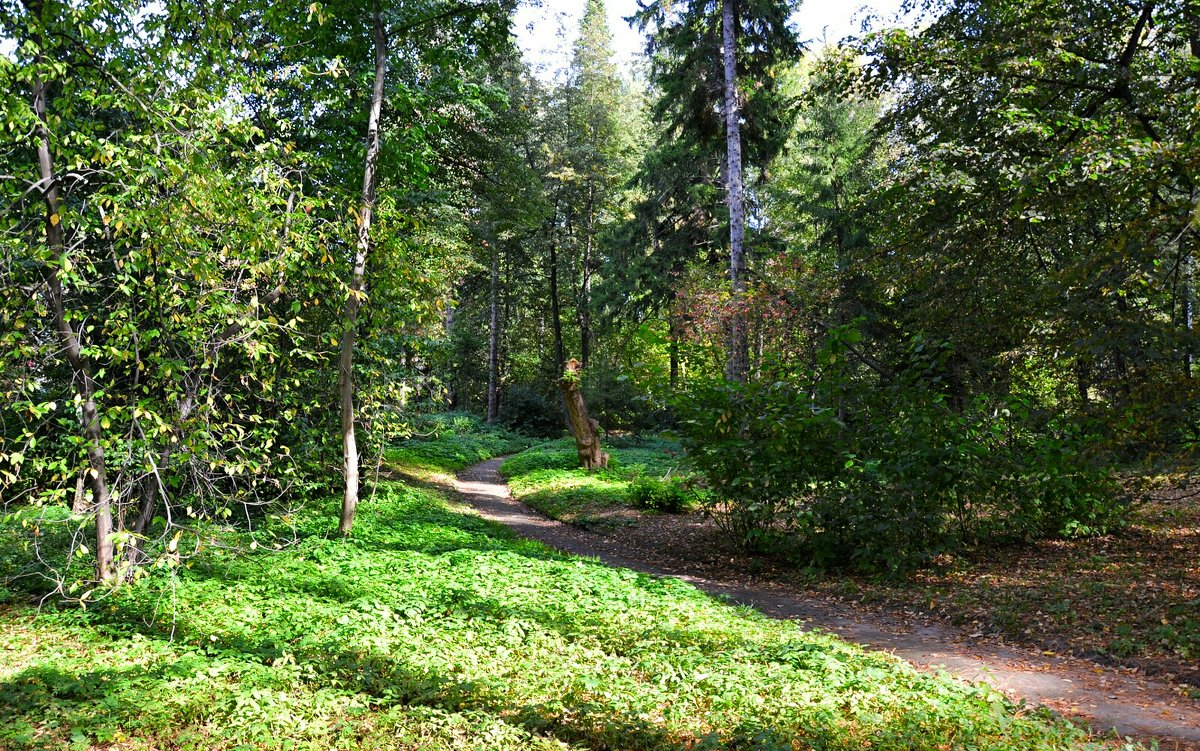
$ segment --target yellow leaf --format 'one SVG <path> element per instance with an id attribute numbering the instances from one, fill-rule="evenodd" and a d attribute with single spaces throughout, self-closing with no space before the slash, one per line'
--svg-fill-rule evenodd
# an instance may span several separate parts
<path id="1" fill-rule="evenodd" d="M 56 213 L 49 216 L 49 220 L 52 226 L 57 226 L 60 222 L 60 216 Z"/>

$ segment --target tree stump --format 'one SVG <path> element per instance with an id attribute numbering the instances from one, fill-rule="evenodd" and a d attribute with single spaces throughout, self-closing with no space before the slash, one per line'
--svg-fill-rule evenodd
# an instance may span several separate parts
<path id="1" fill-rule="evenodd" d="M 580 363 L 572 358 L 568 363 L 559 385 L 564 395 L 571 431 L 575 440 L 581 466 L 587 471 L 608 466 L 609 455 L 602 452 L 598 430 L 599 426 L 597 421 L 589 417 L 584 399 L 580 389 L 582 370 Z"/>

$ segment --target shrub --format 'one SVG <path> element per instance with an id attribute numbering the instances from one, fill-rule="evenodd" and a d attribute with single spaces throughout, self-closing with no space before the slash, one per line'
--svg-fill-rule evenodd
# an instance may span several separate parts
<path id="1" fill-rule="evenodd" d="M 635 507 L 648 510 L 676 513 L 684 511 L 693 506 L 696 494 L 689 479 L 678 476 L 669 476 L 661 478 L 649 476 L 637 478 L 630 483 L 627 492 L 628 502 Z"/>
<path id="2" fill-rule="evenodd" d="M 609 364 L 599 363 L 592 366 L 585 375 L 584 392 L 590 414 L 608 429 L 631 431 L 635 433 L 654 432 L 674 427 L 675 416 L 670 406 L 638 386 L 630 376 Z"/>
<path id="3" fill-rule="evenodd" d="M 745 385 L 723 382 L 695 387 L 679 405 L 683 443 L 692 462 L 705 477 L 713 493 L 709 506 L 716 522 L 737 542 L 751 549 L 766 550 L 779 546 L 793 530 L 797 505 L 814 490 L 814 485 L 829 482 L 837 459 L 837 420 L 831 411 L 817 407 L 807 395 L 785 383 Z"/>
<path id="4" fill-rule="evenodd" d="M 481 417 L 472 413 L 461 411 L 422 414 L 416 419 L 416 432 L 420 434 L 434 434 L 432 436 L 477 434 L 488 431 L 490 428 Z"/>
<path id="5" fill-rule="evenodd" d="M 502 425 L 517 432 L 536 437 L 555 437 L 561 435 L 565 428 L 560 402 L 543 390 L 531 385 L 515 384 L 505 388 L 502 395 L 499 419 Z"/>
<path id="6" fill-rule="evenodd" d="M 724 530 L 747 548 L 785 550 L 811 564 L 896 573 L 927 563 L 940 553 L 990 540 L 1018 540 L 1102 533 L 1121 523 L 1128 505 L 1100 451 L 1098 432 L 1016 397 L 980 397 L 957 406 L 939 387 L 937 362 L 917 362 L 884 387 L 853 389 L 853 381 L 814 378 L 803 384 L 716 384 L 695 388 L 680 405 L 684 445 L 715 493 L 712 513 Z"/>

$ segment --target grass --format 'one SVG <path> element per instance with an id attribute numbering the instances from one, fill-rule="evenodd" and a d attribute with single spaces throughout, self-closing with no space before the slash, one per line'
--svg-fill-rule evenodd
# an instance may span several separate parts
<path id="1" fill-rule="evenodd" d="M 687 585 L 561 555 L 454 508 L 438 490 L 386 481 L 363 506 L 351 540 L 334 538 L 337 503 L 311 509 L 286 528 L 260 528 L 254 538 L 233 528 L 211 529 L 184 543 L 204 546 L 186 568 L 160 570 L 81 609 L 63 604 L 37 609 L 14 601 L 0 607 L 0 748 L 11 749 L 557 749 L 1046 749 L 1083 748 L 1079 731 L 1018 711 L 993 692 L 916 672 L 897 660 L 715 601 Z M 416 470 L 444 452 L 432 449 L 410 468 Z M 271 550 L 272 531 L 286 547 Z"/>
<path id="2" fill-rule="evenodd" d="M 631 484 L 641 477 L 657 477 L 688 472 L 678 444 L 667 439 L 626 437 L 605 443 L 605 450 L 610 453 L 610 467 L 588 473 L 580 469 L 573 440 L 565 439 L 543 443 L 508 459 L 501 465 L 500 472 L 508 482 L 513 495 L 531 507 L 552 518 L 580 526 L 595 528 L 611 528 L 629 522 L 629 493 Z"/>

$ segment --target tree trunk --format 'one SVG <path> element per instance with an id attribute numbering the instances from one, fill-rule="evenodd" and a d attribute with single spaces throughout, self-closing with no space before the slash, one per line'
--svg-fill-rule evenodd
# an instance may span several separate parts
<path id="1" fill-rule="evenodd" d="M 112 580 L 114 574 L 112 496 L 107 482 L 106 467 L 98 409 L 95 399 L 96 384 L 82 352 L 79 334 L 66 316 L 64 297 L 60 274 L 66 259 L 65 231 L 61 215 L 61 198 L 51 150 L 47 114 L 48 83 L 39 76 L 32 81 L 33 108 L 38 121 L 34 130 L 39 166 L 39 176 L 45 208 L 45 234 L 51 262 L 46 272 L 46 299 L 65 355 L 72 369 L 80 404 L 81 428 L 86 441 L 95 517 L 96 551 L 96 575 L 102 581 Z M 42 21 L 43 7 L 41 0 L 30 0 L 26 6 L 36 25 Z"/>
<path id="2" fill-rule="evenodd" d="M 679 386 L 679 373 L 680 369 L 679 352 L 679 340 L 680 334 L 677 317 L 673 311 L 669 319 L 668 349 L 669 361 L 669 383 L 670 389 L 674 392 Z"/>
<path id="3" fill-rule="evenodd" d="M 1185 341 L 1188 350 L 1185 360 L 1185 376 L 1191 378 L 1194 368 L 1194 357 L 1191 347 L 1191 339 L 1194 333 L 1194 294 L 1194 264 L 1190 249 L 1184 259 L 1184 283 L 1183 298 Z M 1185 238 L 1181 242 L 1186 242 L 1186 234 Z"/>
<path id="4" fill-rule="evenodd" d="M 500 336 L 500 293 L 499 248 L 493 245 L 491 260 L 491 289 L 489 331 L 489 356 L 487 406 L 487 423 L 492 424 L 498 419 L 499 401 L 499 358 Z"/>
<path id="5" fill-rule="evenodd" d="M 165 486 L 163 474 L 169 464 L 173 451 L 169 442 L 160 450 L 158 459 L 151 472 L 144 481 L 138 515 L 130 531 L 134 534 L 125 557 L 131 566 L 126 576 L 132 575 L 133 568 L 145 562 L 144 546 L 146 533 L 150 526 L 158 507 L 160 497 L 165 496 Z"/>
<path id="6" fill-rule="evenodd" d="M 83 472 L 77 475 L 73 501 L 71 508 L 73 514 L 85 514 L 88 510 L 87 494 L 86 491 L 89 472 Z"/>
<path id="7" fill-rule="evenodd" d="M 501 316 L 500 325 L 501 331 L 510 331 L 513 324 L 513 295 L 507 294 L 508 290 L 514 289 L 513 262 L 511 254 L 511 249 L 507 247 L 501 259 L 501 265 L 502 289 L 506 291 L 502 298 Z M 498 373 L 498 380 L 503 381 L 505 373 L 504 368 L 509 361 L 508 357 L 510 344 L 506 338 L 501 336 L 499 340 Z"/>
<path id="8" fill-rule="evenodd" d="M 381 143 L 380 122 L 387 63 L 387 42 L 380 9 L 376 6 L 373 13 L 373 34 L 375 65 L 374 81 L 368 125 L 367 143 L 362 192 L 362 204 L 359 216 L 357 247 L 350 288 L 345 308 L 339 367 L 339 384 L 343 443 L 345 488 L 339 530 L 345 536 L 350 534 L 358 501 L 359 483 L 359 461 L 355 430 L 353 364 L 358 312 L 362 302 L 366 268 L 370 247 L 370 229 L 377 188 L 377 162 Z"/>
<path id="9" fill-rule="evenodd" d="M 586 470 L 608 467 L 609 454 L 602 452 L 598 430 L 599 426 L 598 422 L 589 417 L 585 402 L 580 388 L 582 371 L 580 363 L 573 359 L 567 363 L 559 385 L 563 395 L 569 419 L 569 426 L 574 437 L 581 466 Z"/>
<path id="10" fill-rule="evenodd" d="M 452 411 L 457 409 L 458 399 L 458 391 L 461 379 L 461 372 L 455 372 L 451 378 L 447 380 L 444 389 L 444 398 L 448 409 Z M 454 304 L 448 303 L 443 316 L 444 336 L 447 341 L 453 341 L 457 314 L 457 309 Z"/>
<path id="11" fill-rule="evenodd" d="M 1086 413 L 1090 405 L 1090 388 L 1089 367 L 1082 357 L 1076 357 L 1074 365 L 1077 392 L 1081 405 Z"/>
<path id="12" fill-rule="evenodd" d="M 561 312 L 558 284 L 558 264 L 556 238 L 552 236 L 551 240 L 549 262 L 549 280 L 550 288 L 552 328 L 555 352 L 555 371 L 561 371 L 565 364 L 565 352 L 562 329 Z"/>
<path id="13" fill-rule="evenodd" d="M 582 261 L 582 268 L 579 300 L 577 306 L 577 315 L 580 328 L 580 358 L 582 368 L 587 369 L 590 363 L 590 355 L 592 342 L 590 300 L 591 280 L 591 267 L 595 232 L 594 219 L 594 186 L 589 184 L 589 190 L 586 210 L 588 222 Z"/>
<path id="14" fill-rule="evenodd" d="M 669 386 L 673 393 L 680 385 L 681 364 L 680 359 L 680 341 L 684 334 L 682 317 L 680 313 L 679 290 L 674 288 L 671 293 L 671 300 L 668 310 L 668 345 L 669 367 Z"/>
<path id="15" fill-rule="evenodd" d="M 726 167 L 727 195 L 730 219 L 730 270 L 733 312 L 731 319 L 726 377 L 745 383 L 749 370 L 746 317 L 742 306 L 745 290 L 745 214 L 740 129 L 737 90 L 736 59 L 735 0 L 723 0 L 722 18 L 724 78 L 723 85 L 727 154 Z"/>

